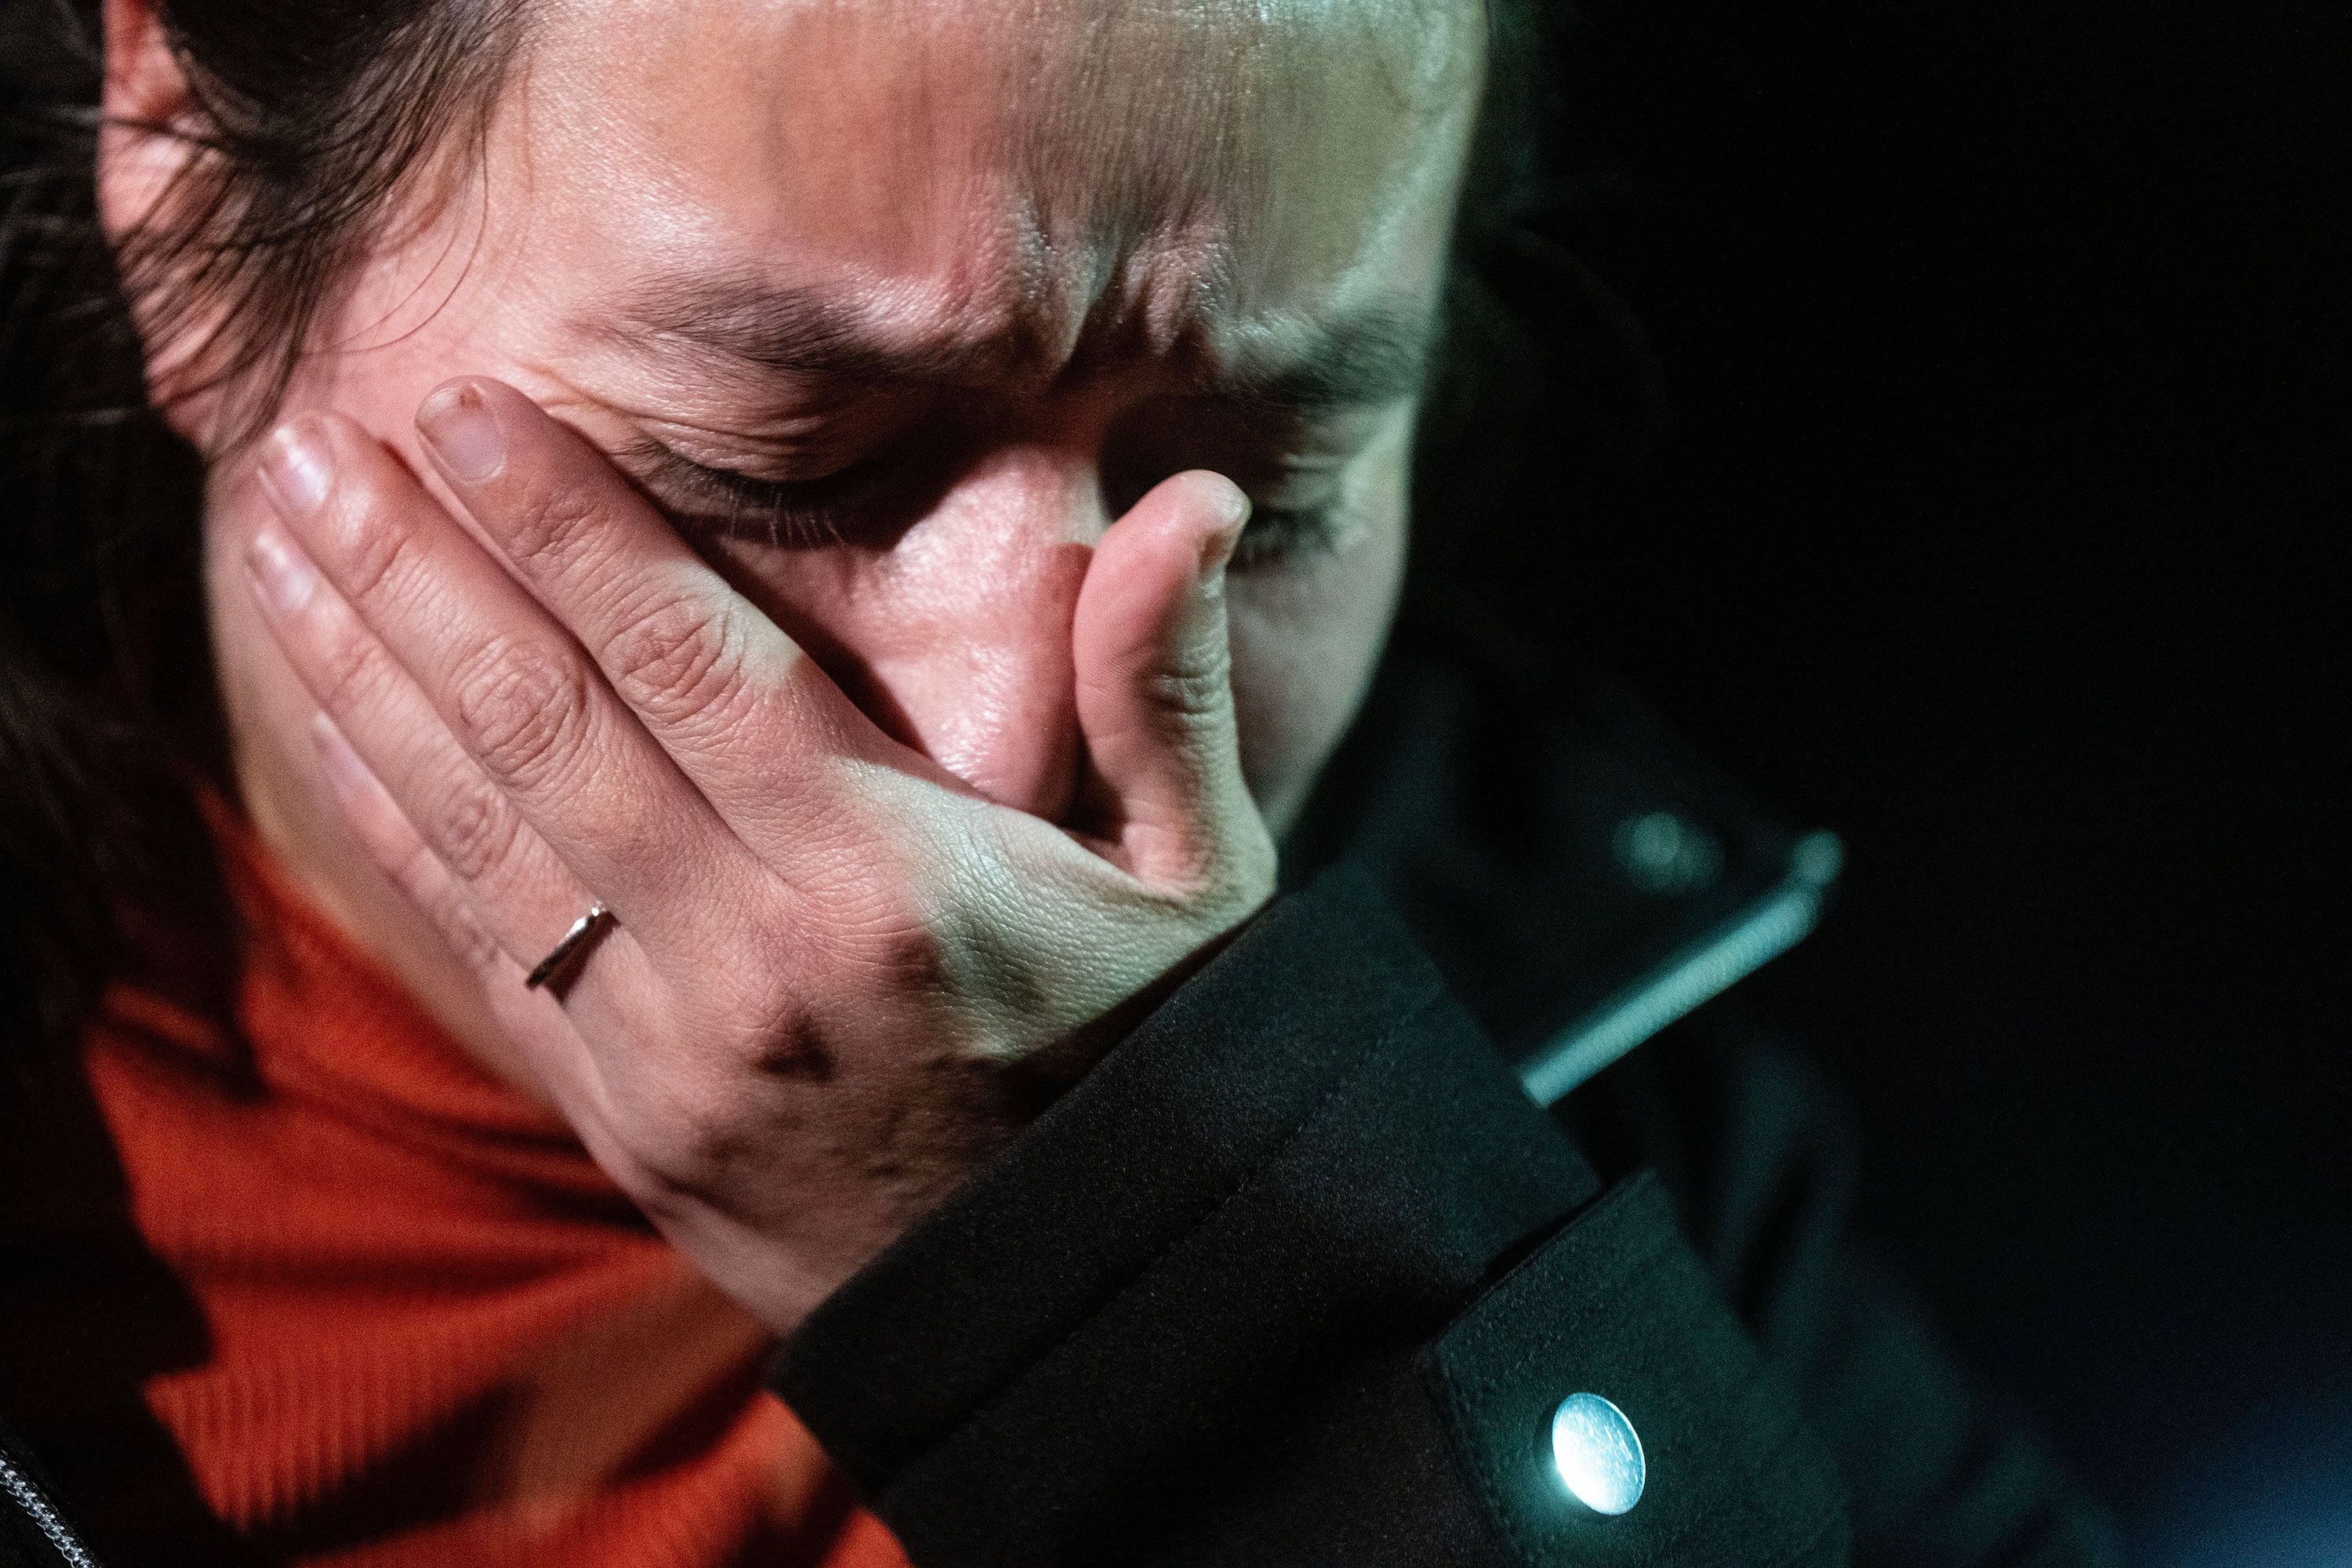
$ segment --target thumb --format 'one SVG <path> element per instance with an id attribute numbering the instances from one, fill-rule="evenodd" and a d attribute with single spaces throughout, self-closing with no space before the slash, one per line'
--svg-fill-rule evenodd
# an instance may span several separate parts
<path id="1" fill-rule="evenodd" d="M 1163 480 L 1117 521 L 1099 542 L 1080 590 L 1072 631 L 1077 718 L 1095 772 L 1110 796 L 1112 835 L 1125 851 L 1129 870 L 1149 881 L 1185 884 L 1213 875 L 1223 850 L 1235 832 L 1264 837 L 1265 830 L 1242 777 L 1234 719 L 1224 590 L 1225 566 L 1250 509 L 1246 496 L 1228 479 L 1207 470 L 1191 470 Z"/>

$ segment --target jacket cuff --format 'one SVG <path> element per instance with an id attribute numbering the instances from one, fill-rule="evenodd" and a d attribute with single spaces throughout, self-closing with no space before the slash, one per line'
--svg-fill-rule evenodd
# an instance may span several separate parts
<path id="1" fill-rule="evenodd" d="M 1599 1189 L 1591 1166 L 1530 1100 L 1361 874 L 1342 868 L 1273 906 L 999 1158 L 824 1303 L 780 1352 L 773 1384 L 922 1562 L 925 1541 L 992 1541 L 1003 1561 L 1040 1561 L 1201 1468 L 1218 1447 L 1325 1397 L 1341 1370 L 1411 1355 Z"/>
<path id="2" fill-rule="evenodd" d="M 1672 1205 L 1654 1175 L 1643 1173 L 1614 1187 L 1466 1310 L 1422 1357 L 1421 1372 L 1449 1427 L 1456 1458 L 1517 1563 L 1574 1563 L 1580 1568 L 1647 1568 L 1659 1563 L 1738 1563 L 1748 1568 L 1844 1563 L 1849 1542 L 1842 1485 L 1833 1466 L 1801 1421 L 1796 1395 L 1762 1362 L 1679 1231 Z M 1554 1424 L 1573 1402 L 1578 1417 Z"/>

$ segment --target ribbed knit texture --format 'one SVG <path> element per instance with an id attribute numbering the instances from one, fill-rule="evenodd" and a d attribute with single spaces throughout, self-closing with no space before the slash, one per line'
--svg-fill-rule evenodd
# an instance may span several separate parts
<path id="1" fill-rule="evenodd" d="M 90 1089 L 121 1169 L 131 1223 L 202 1322 L 195 1349 L 138 1379 L 143 1405 L 168 1435 L 203 1505 L 234 1534 L 278 1560 L 332 1564 L 562 1564 L 566 1568 L 700 1568 L 743 1563 L 904 1568 L 888 1532 L 856 1506 L 814 1440 L 759 1380 L 769 1342 L 760 1325 L 703 1282 L 598 1171 L 562 1123 L 492 1079 L 280 880 L 240 827 L 216 814 L 250 935 L 232 1035 L 137 991 L 117 990 L 86 1051 Z M 62 1250 L 45 1318 L 124 1317 L 106 1268 L 78 1270 Z M 142 1506 L 110 1497 L 96 1467 L 73 1487 L 85 1515 Z"/>

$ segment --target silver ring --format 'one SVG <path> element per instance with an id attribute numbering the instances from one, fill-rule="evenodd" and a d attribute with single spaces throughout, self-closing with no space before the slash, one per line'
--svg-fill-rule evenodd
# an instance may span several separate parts
<path id="1" fill-rule="evenodd" d="M 554 947 L 526 976 L 524 983 L 527 989 L 538 989 L 552 977 L 588 939 L 613 918 L 608 909 L 600 900 L 593 903 L 588 910 L 572 924 Z"/>

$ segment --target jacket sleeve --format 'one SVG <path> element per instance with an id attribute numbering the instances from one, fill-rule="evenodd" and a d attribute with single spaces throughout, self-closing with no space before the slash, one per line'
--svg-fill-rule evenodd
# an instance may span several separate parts
<path id="1" fill-rule="evenodd" d="M 1810 1427 L 1831 1451 L 1846 1483 L 1854 1568 L 2104 1568 L 2123 1561 L 2105 1512 L 2074 1486 L 2033 1431 L 1970 1384 L 1922 1305 L 1853 1243 L 1859 1158 L 1852 1117 L 1801 1053 L 1728 1004 L 1717 1004 L 1667 1032 L 1571 1095 L 1555 1111 L 1603 1173 L 1654 1172 L 1675 1196 L 1679 1226 L 1766 1360 L 1797 1392 Z"/>
<path id="2" fill-rule="evenodd" d="M 774 1384 L 923 1568 L 1099 1563 L 1296 1565 L 1835 1564 L 1848 1556 L 1841 1481 L 1784 1386 L 1728 1310 L 1653 1176 L 1604 1185 L 1560 1124 L 1534 1106 L 1362 878 L 1344 869 L 1277 903 L 989 1167 L 828 1300 L 780 1352 Z M 1645 1485 L 1630 1511 L 1605 1517 L 1576 1500 L 1553 1459 L 1553 1411 L 1578 1392 L 1607 1398 L 1638 1434 Z"/>

